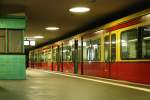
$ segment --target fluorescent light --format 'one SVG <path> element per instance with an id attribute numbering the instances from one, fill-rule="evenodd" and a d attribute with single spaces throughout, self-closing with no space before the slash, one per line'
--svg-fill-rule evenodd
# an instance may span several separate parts
<path id="1" fill-rule="evenodd" d="M 148 14 L 145 16 L 150 18 L 150 14 Z"/>
<path id="2" fill-rule="evenodd" d="M 150 21 L 150 14 L 148 14 L 144 16 L 143 15 L 142 20 L 146 21 Z"/>
<path id="3" fill-rule="evenodd" d="M 128 46 L 127 45 L 127 43 L 122 43 L 121 45 L 124 47 Z"/>
<path id="4" fill-rule="evenodd" d="M 71 47 L 74 43 L 74 40 L 70 40 L 69 43 Z"/>
<path id="5" fill-rule="evenodd" d="M 146 29 L 143 30 L 145 31 L 150 31 L 150 28 Z"/>
<path id="6" fill-rule="evenodd" d="M 44 29 L 54 31 L 56 30 L 59 30 L 61 28 L 57 27 L 48 27 Z"/>
<path id="7" fill-rule="evenodd" d="M 116 44 L 116 42 L 114 41 L 110 42 L 113 44 Z"/>
<path id="8" fill-rule="evenodd" d="M 131 39 L 133 40 L 129 40 L 129 42 L 136 42 L 138 40 L 136 39 Z"/>
<path id="9" fill-rule="evenodd" d="M 104 30 L 99 30 L 95 32 L 96 34 L 104 32 Z"/>
<path id="10" fill-rule="evenodd" d="M 95 44 L 93 46 L 95 49 L 99 47 L 97 46 L 99 45 Z"/>
<path id="11" fill-rule="evenodd" d="M 109 44 L 111 42 L 104 42 L 105 44 Z"/>
<path id="12" fill-rule="evenodd" d="M 150 38 L 150 37 L 144 37 L 144 40 L 149 40 Z"/>
<path id="13" fill-rule="evenodd" d="M 70 46 L 74 45 L 73 44 L 73 41 L 69 41 Z"/>
<path id="14" fill-rule="evenodd" d="M 83 13 L 91 11 L 90 10 L 90 8 L 86 7 L 72 7 L 74 8 L 70 8 L 69 10 L 70 12 L 79 13 Z"/>
<path id="15" fill-rule="evenodd" d="M 24 40 L 24 45 L 28 46 L 29 45 L 29 41 L 28 40 Z"/>
<path id="16" fill-rule="evenodd" d="M 34 40 L 34 37 L 26 37 L 23 39 L 28 40 Z"/>
<path id="17" fill-rule="evenodd" d="M 83 42 L 83 46 L 87 46 L 86 42 Z"/>
<path id="18" fill-rule="evenodd" d="M 34 36 L 34 38 L 39 39 L 45 38 L 42 36 Z"/>
<path id="19" fill-rule="evenodd" d="M 35 41 L 30 41 L 30 46 L 35 46 Z"/>
<path id="20" fill-rule="evenodd" d="M 67 52 L 67 50 L 63 50 L 63 52 Z"/>
<path id="21" fill-rule="evenodd" d="M 87 46 L 86 42 L 83 42 L 83 46 Z M 79 41 L 78 46 L 81 46 L 81 41 Z"/>

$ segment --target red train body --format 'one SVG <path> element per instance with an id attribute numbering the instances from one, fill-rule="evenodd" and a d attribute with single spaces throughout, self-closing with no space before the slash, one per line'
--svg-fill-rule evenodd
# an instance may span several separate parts
<path id="1" fill-rule="evenodd" d="M 150 42 L 150 9 L 146 9 L 146 10 L 118 20 L 100 27 L 78 35 L 65 40 L 60 41 L 56 43 L 37 49 L 39 50 L 34 50 L 30 51 L 30 60 L 29 64 L 31 68 L 39 68 L 47 70 L 64 72 L 65 73 L 72 73 L 93 76 L 107 78 L 118 80 L 121 80 L 133 82 L 146 84 L 150 84 Z M 43 52 L 43 48 L 50 52 L 46 54 L 47 60 L 37 60 L 36 55 L 37 52 Z M 40 54 L 38 58 L 44 53 L 37 53 Z"/>

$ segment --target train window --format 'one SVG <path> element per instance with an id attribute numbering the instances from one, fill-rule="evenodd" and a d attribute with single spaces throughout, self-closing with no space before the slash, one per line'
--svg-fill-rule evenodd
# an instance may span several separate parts
<path id="1" fill-rule="evenodd" d="M 31 52 L 29 57 L 31 57 L 29 59 L 30 63 L 30 67 L 35 67 L 33 65 L 35 61 L 34 60 L 34 52 Z"/>
<path id="2" fill-rule="evenodd" d="M 47 62 L 47 50 L 44 50 L 44 62 Z"/>
<path id="3" fill-rule="evenodd" d="M 46 62 L 46 52 L 44 50 L 42 54 L 43 56 L 43 62 Z"/>
<path id="4" fill-rule="evenodd" d="M 35 63 L 36 61 L 36 53 L 34 51 L 34 59 L 33 57 Z"/>
<path id="5" fill-rule="evenodd" d="M 37 50 L 37 54 L 36 57 L 38 63 L 40 60 L 39 50 L 38 52 Z"/>
<path id="6" fill-rule="evenodd" d="M 60 47 L 58 46 L 56 50 L 56 61 L 59 62 L 60 62 L 61 55 L 60 54 Z"/>
<path id="7" fill-rule="evenodd" d="M 8 44 L 8 52 L 11 53 L 23 53 L 23 31 L 21 30 L 8 30 L 8 41 L 9 39 Z"/>
<path id="8" fill-rule="evenodd" d="M 137 34 L 138 33 L 137 29 L 130 29 L 132 30 L 125 31 L 121 33 L 121 51 L 122 59 L 133 59 L 137 58 L 137 45 L 138 41 Z"/>
<path id="9" fill-rule="evenodd" d="M 41 52 L 39 52 L 39 61 L 42 62 L 44 61 L 43 53 Z M 36 58 L 37 58 L 37 57 L 36 56 Z"/>
<path id="10" fill-rule="evenodd" d="M 88 41 L 87 44 L 87 48 L 86 46 L 87 50 L 86 53 L 87 57 L 86 60 L 90 61 L 92 57 L 91 48 L 91 41 Z"/>
<path id="11" fill-rule="evenodd" d="M 100 39 L 92 39 L 94 40 L 84 41 L 83 44 L 83 60 L 88 61 L 99 61 L 100 59 Z"/>
<path id="12" fill-rule="evenodd" d="M 99 61 L 100 59 L 100 39 L 95 39 L 97 40 L 93 40 L 91 43 L 92 47 L 91 48 L 91 60 L 95 61 Z"/>
<path id="13" fill-rule="evenodd" d="M 67 49 L 66 53 L 67 55 L 67 61 L 71 61 L 72 59 L 72 46 L 68 46 Z"/>
<path id="14" fill-rule="evenodd" d="M 52 53 L 51 48 L 48 49 L 48 53 L 47 57 L 48 61 L 52 61 Z"/>
<path id="15" fill-rule="evenodd" d="M 78 41 L 78 60 L 80 63 L 81 59 L 82 53 L 81 41 L 82 40 Z"/>
<path id="16" fill-rule="evenodd" d="M 42 51 L 39 52 L 40 61 L 43 62 L 44 62 L 44 55 Z"/>
<path id="17" fill-rule="evenodd" d="M 29 58 L 30 62 L 34 62 L 34 53 L 32 52 L 30 52 Z"/>
<path id="18" fill-rule="evenodd" d="M 56 48 L 54 48 L 53 51 L 53 56 L 52 57 L 53 61 L 56 61 Z"/>
<path id="19" fill-rule="evenodd" d="M 105 61 L 109 61 L 110 59 L 109 60 L 110 56 L 110 50 L 109 52 L 110 48 L 109 36 L 106 36 L 104 39 L 104 50 L 105 48 L 104 53 L 104 57 Z"/>
<path id="20" fill-rule="evenodd" d="M 39 60 L 39 55 L 37 51 L 35 54 L 35 61 L 38 62 Z"/>
<path id="21" fill-rule="evenodd" d="M 0 30 L 0 53 L 4 53 L 5 51 L 5 30 Z"/>
<path id="22" fill-rule="evenodd" d="M 47 50 L 45 50 L 44 54 L 45 58 L 44 56 L 45 60 L 46 63 L 48 59 L 47 58 Z"/>
<path id="23" fill-rule="evenodd" d="M 88 56 L 89 52 L 89 45 L 90 45 L 89 41 L 83 41 L 83 60 L 86 61 L 89 59 L 89 54 Z"/>
<path id="24" fill-rule="evenodd" d="M 71 61 L 72 59 L 72 55 L 71 46 L 67 45 L 68 46 L 64 46 L 63 49 L 63 61 Z"/>
<path id="25" fill-rule="evenodd" d="M 112 34 L 114 35 L 111 35 L 111 60 L 114 61 L 116 60 L 116 34 Z"/>
<path id="26" fill-rule="evenodd" d="M 47 56 L 48 56 L 48 61 L 52 61 L 52 53 L 50 51 Z"/>
<path id="27" fill-rule="evenodd" d="M 61 58 L 63 58 L 62 51 L 63 48 L 61 46 L 59 50 L 60 61 L 61 63 L 63 59 Z"/>
<path id="28" fill-rule="evenodd" d="M 142 40 L 142 58 L 150 58 L 150 26 L 145 26 L 147 27 L 143 27 Z"/>
<path id="29" fill-rule="evenodd" d="M 63 61 L 66 61 L 66 52 L 65 54 L 66 50 L 66 48 L 67 47 L 63 46 L 63 52 L 62 50 L 63 54 Z"/>

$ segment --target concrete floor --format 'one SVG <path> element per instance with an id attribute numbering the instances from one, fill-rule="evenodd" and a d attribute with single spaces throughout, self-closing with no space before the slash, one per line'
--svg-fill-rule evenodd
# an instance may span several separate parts
<path id="1" fill-rule="evenodd" d="M 0 100 L 150 100 L 150 92 L 146 92 L 138 90 L 128 88 L 101 83 L 80 79 L 68 77 L 60 75 L 52 74 L 36 70 L 28 70 L 27 73 L 27 80 L 0 80 Z"/>

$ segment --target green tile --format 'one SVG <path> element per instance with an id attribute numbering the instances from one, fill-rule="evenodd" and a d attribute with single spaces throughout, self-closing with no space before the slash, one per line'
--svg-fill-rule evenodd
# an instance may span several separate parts
<path id="1" fill-rule="evenodd" d="M 25 65 L 25 55 L 0 55 L 0 79 L 25 79 L 26 75 L 25 70 L 26 70 Z"/>

